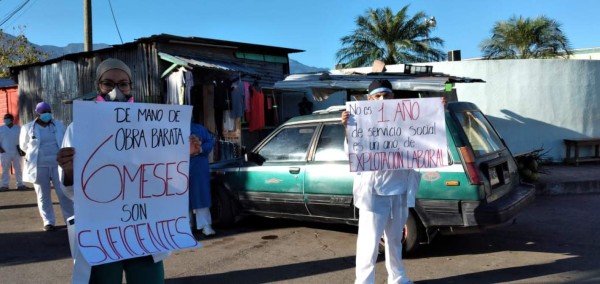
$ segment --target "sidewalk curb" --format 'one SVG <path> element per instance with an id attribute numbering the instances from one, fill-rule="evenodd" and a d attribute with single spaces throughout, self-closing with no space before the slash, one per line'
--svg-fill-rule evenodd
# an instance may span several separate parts
<path id="1" fill-rule="evenodd" d="M 582 181 L 560 182 L 556 182 L 535 184 L 536 191 L 536 195 L 556 195 L 579 194 L 583 194 L 600 193 L 600 180 L 591 180 L 587 181 Z"/>

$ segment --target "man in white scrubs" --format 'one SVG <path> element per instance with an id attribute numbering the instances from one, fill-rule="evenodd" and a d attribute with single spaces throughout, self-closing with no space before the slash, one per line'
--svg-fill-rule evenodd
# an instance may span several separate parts
<path id="1" fill-rule="evenodd" d="M 420 182 L 420 173 L 410 169 L 401 169 L 399 170 L 358 172 L 355 176 L 353 190 L 354 204 L 359 210 L 359 218 L 356 259 L 356 278 L 355 283 L 375 283 L 375 265 L 377 260 L 379 241 L 383 235 L 385 243 L 385 262 L 388 275 L 388 283 L 412 283 L 407 276 L 402 261 L 402 249 L 403 229 L 408 216 L 408 204 L 414 204 L 414 198 Z M 368 100 L 394 99 L 392 87 L 388 80 L 375 80 L 369 86 Z M 345 110 L 342 114 L 342 124 L 346 127 L 350 113 Z"/>
<path id="2" fill-rule="evenodd" d="M 21 167 L 22 163 L 22 159 L 19 151 L 19 142 L 20 126 L 15 124 L 14 123 L 14 116 L 7 112 L 4 116 L 4 125 L 0 127 L 0 159 L 2 167 L 2 175 L 0 191 L 6 191 L 9 189 L 10 177 L 10 173 L 11 165 L 14 170 L 15 175 L 16 187 L 19 190 L 24 190 L 31 189 L 23 184 Z"/>

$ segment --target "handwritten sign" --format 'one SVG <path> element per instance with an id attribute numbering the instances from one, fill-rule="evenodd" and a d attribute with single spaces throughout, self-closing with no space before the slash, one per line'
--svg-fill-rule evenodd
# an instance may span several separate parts
<path id="1" fill-rule="evenodd" d="M 422 99 L 406 99 L 346 102 L 346 110 L 350 112 L 350 116 L 347 126 L 347 131 L 350 171 L 355 172 L 383 170 L 411 169 L 428 168 L 444 166 L 448 164 L 447 146 L 444 108 L 440 98 L 426 98 Z"/>
<path id="2" fill-rule="evenodd" d="M 192 107 L 188 106 L 128 103 L 74 101 L 73 145 L 76 150 L 74 165 L 74 181 L 76 228 L 76 240 L 84 257 L 91 265 L 95 265 L 162 252 L 198 247 L 198 243 L 190 231 L 190 221 L 188 217 L 189 144 L 191 113 Z"/>

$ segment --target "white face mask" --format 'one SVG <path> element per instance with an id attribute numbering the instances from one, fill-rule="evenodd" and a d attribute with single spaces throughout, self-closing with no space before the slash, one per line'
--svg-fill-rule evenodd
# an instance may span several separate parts
<path id="1" fill-rule="evenodd" d="M 115 88 L 107 94 L 111 101 L 127 102 L 127 99 L 123 93 L 115 86 Z"/>

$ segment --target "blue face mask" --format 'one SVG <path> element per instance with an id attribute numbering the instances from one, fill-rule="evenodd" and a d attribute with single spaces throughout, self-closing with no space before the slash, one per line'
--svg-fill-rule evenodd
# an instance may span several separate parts
<path id="1" fill-rule="evenodd" d="M 4 119 L 4 124 L 7 125 L 11 124 L 13 122 L 12 119 Z"/>
<path id="2" fill-rule="evenodd" d="M 44 123 L 48 123 L 51 119 L 52 121 L 52 114 L 50 113 L 42 113 L 40 116 L 40 118 Z"/>

